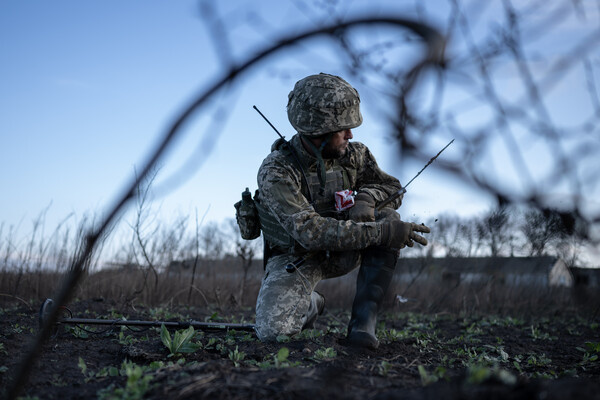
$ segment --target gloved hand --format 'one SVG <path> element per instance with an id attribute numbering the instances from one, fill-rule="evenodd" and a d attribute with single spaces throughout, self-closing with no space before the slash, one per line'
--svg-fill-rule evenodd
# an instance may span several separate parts
<path id="1" fill-rule="evenodd" d="M 375 221 L 375 201 L 373 197 L 369 194 L 365 192 L 359 192 L 355 197 L 355 203 L 353 207 L 349 209 L 349 219 L 356 222 L 370 222 Z"/>
<path id="2" fill-rule="evenodd" d="M 416 233 L 416 232 L 425 233 L 430 233 L 430 228 L 423 224 L 419 224 L 401 221 L 399 215 L 396 217 L 390 215 L 381 222 L 382 226 L 381 245 L 393 248 L 413 247 L 415 241 L 425 247 L 428 243 L 426 238 Z"/>
<path id="3" fill-rule="evenodd" d="M 382 220 L 391 216 L 397 217 L 399 215 L 396 210 L 390 207 L 384 207 L 383 209 L 379 210 L 375 210 L 375 220 L 378 221 Z"/>

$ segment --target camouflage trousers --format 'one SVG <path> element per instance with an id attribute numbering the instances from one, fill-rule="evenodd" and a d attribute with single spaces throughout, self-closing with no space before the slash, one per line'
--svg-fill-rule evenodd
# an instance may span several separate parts
<path id="1" fill-rule="evenodd" d="M 256 310 L 256 330 L 258 338 L 262 341 L 275 341 L 278 335 L 293 335 L 301 331 L 309 316 L 315 309 L 319 296 L 314 290 L 317 283 L 323 279 L 338 277 L 349 273 L 360 265 L 362 257 L 360 251 L 349 251 L 345 252 L 332 252 L 328 258 L 325 253 L 307 254 L 305 263 L 294 273 L 289 273 L 285 270 L 285 266 L 299 257 L 291 255 L 280 255 L 272 257 L 268 260 L 257 301 Z"/>

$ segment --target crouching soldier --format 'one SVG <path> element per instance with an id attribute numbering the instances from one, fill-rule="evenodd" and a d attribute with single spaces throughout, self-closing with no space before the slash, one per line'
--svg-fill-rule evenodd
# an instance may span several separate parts
<path id="1" fill-rule="evenodd" d="M 288 142 L 283 139 L 277 140 L 258 171 L 258 190 L 255 198 L 265 243 L 265 273 L 256 304 L 256 330 L 260 341 L 273 341 L 280 335 L 292 335 L 313 326 L 317 317 L 323 310 L 325 300 L 314 288 L 320 280 L 344 275 L 360 266 L 348 334 L 349 344 L 376 349 L 379 343 L 375 335 L 377 314 L 392 277 L 400 249 L 418 242 L 426 246 L 427 240 L 415 232 L 429 232 L 429 227 L 402 221 L 396 210 L 401 204 L 401 197 L 380 211 L 375 211 L 376 205 L 401 189 L 400 181 L 381 170 L 367 147 L 359 142 L 351 142 L 354 129 L 362 124 L 359 93 L 341 77 L 320 73 L 298 81 L 289 96 L 287 108 L 288 117 L 297 134 Z M 285 267 L 299 259 L 303 264 L 291 273 Z"/>

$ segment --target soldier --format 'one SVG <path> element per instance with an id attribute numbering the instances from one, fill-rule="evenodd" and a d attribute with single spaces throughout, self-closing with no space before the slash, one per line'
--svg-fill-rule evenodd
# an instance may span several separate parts
<path id="1" fill-rule="evenodd" d="M 288 118 L 297 133 L 289 142 L 278 138 L 258 171 L 258 192 L 255 197 L 265 244 L 265 273 L 256 304 L 256 331 L 260 341 L 273 341 L 280 335 L 292 335 L 313 326 L 318 315 L 322 313 L 325 299 L 313 289 L 320 280 L 343 275 L 360 266 L 348 334 L 349 344 L 376 349 L 379 343 L 375 335 L 377 314 L 394 271 L 400 248 L 418 243 L 426 246 L 427 240 L 415 232 L 430 232 L 427 226 L 403 222 L 396 210 L 401 204 L 402 197 L 379 212 L 375 211 L 375 205 L 401 189 L 400 182 L 380 169 L 367 147 L 361 143 L 348 141 L 353 138 L 352 129 L 362 124 L 359 93 L 341 77 L 322 73 L 299 80 L 289 95 L 287 108 Z M 335 210 L 335 194 L 346 189 L 357 192 L 353 206 L 346 211 Z M 287 272 L 285 266 L 299 258 L 304 262 L 294 273 Z"/>

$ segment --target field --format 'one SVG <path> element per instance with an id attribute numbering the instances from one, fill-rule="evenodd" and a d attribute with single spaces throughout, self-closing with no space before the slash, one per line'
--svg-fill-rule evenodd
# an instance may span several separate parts
<path id="1" fill-rule="evenodd" d="M 516 307 L 490 308 L 476 290 L 470 289 L 478 299 L 467 297 L 457 289 L 442 302 L 447 306 L 426 307 L 417 303 L 389 303 L 381 315 L 378 333 L 381 343 L 378 350 L 358 350 L 345 345 L 345 332 L 350 310 L 340 302 L 329 303 L 315 330 L 305 331 L 298 337 L 281 337 L 277 343 L 260 343 L 250 331 L 163 331 L 159 328 L 137 329 L 61 325 L 38 357 L 22 396 L 44 399 L 81 398 L 121 399 L 252 398 L 294 399 L 299 398 L 347 398 L 351 399 L 424 398 L 477 399 L 482 398 L 600 398 L 600 330 L 596 297 L 586 298 L 585 306 L 577 305 L 571 293 L 546 291 L 530 294 L 537 302 L 521 297 Z M 253 323 L 252 297 L 256 287 L 249 284 L 247 295 L 250 300 L 233 305 L 218 304 L 207 294 L 198 304 L 182 306 L 177 300 L 150 305 L 120 302 L 118 297 L 99 296 L 83 286 L 68 308 L 74 317 L 176 321 L 217 321 Z M 13 371 L 37 328 L 39 299 L 29 301 L 5 294 L 1 299 L 0 356 L 0 387 L 6 387 Z M 406 295 L 416 297 L 422 288 L 413 287 Z"/>

